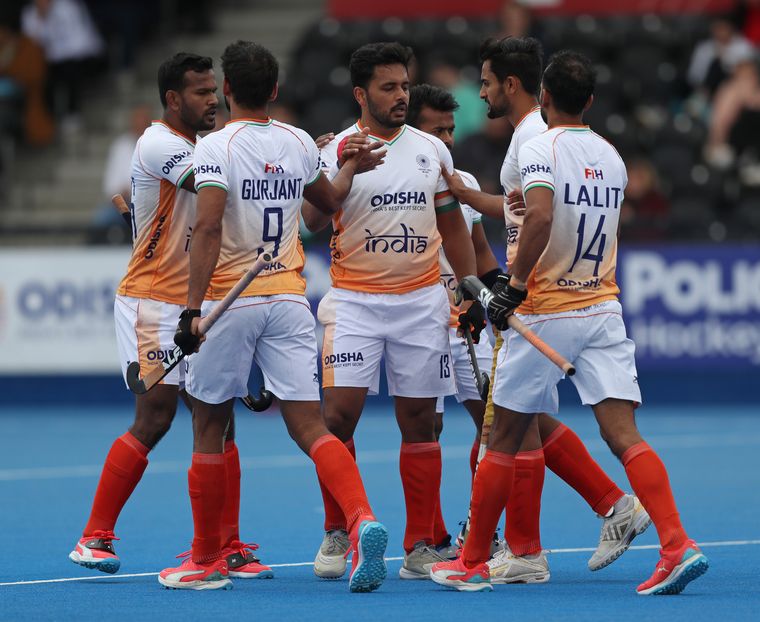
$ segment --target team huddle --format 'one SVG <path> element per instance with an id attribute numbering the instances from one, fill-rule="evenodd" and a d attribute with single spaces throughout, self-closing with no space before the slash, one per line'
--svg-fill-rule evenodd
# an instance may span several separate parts
<path id="1" fill-rule="evenodd" d="M 348 68 L 361 118 L 350 128 L 313 139 L 301 129 L 269 118 L 268 106 L 278 95 L 278 63 L 268 49 L 242 40 L 228 46 L 222 55 L 223 95 L 232 115 L 224 128 L 197 139 L 198 133 L 214 129 L 218 99 L 211 58 L 177 53 L 159 67 L 158 86 L 164 113 L 139 139 L 132 161 L 132 257 L 114 302 L 117 338 L 123 373 L 135 361 L 147 370 L 177 345 L 188 358 L 148 392 L 136 396 L 135 422 L 110 448 L 82 537 L 68 557 L 77 564 L 113 574 L 121 567 L 113 546 L 115 522 L 148 465 L 148 454 L 170 428 L 180 397 L 192 411 L 194 444 L 188 483 L 194 525 L 192 545 L 179 566 L 161 571 L 159 583 L 177 589 L 229 589 L 233 578 L 272 578 L 273 573 L 240 536 L 240 464 L 235 435 L 233 402 L 248 395 L 247 382 L 253 360 L 261 369 L 267 390 L 276 396 L 290 436 L 314 462 L 325 508 L 324 535 L 313 565 L 318 578 L 344 577 L 350 556 L 349 590 L 372 592 L 386 579 L 387 529 L 375 516 L 361 480 L 353 438 L 367 395 L 378 393 L 382 360 L 402 439 L 399 462 L 406 508 L 401 580 L 429 580 L 462 591 L 491 590 L 494 583 L 544 583 L 551 577 L 539 534 L 540 501 L 547 467 L 580 494 L 602 521 L 599 545 L 587 564 L 592 572 L 613 563 L 652 522 L 662 545 L 654 575 L 636 588 L 639 594 L 674 594 L 708 570 L 708 560 L 682 527 L 664 465 L 635 428 L 634 410 L 641 402 L 632 343 L 626 336 L 615 277 L 619 211 L 627 181 L 625 165 L 615 149 L 581 121 L 593 100 L 595 74 L 589 59 L 569 51 L 553 55 L 544 69 L 540 44 L 532 38 L 488 39 L 481 47 L 481 95 L 490 118 L 506 117 L 515 129 L 501 169 L 502 196 L 483 193 L 472 175 L 453 166 L 455 98 L 440 87 L 410 84 L 407 70 L 413 51 L 397 43 L 371 43 L 354 51 Z M 443 397 L 451 395 L 464 405 L 476 426 L 470 461 L 473 480 L 468 524 L 454 540 L 444 521 L 440 504 Z M 576 434 L 554 417 L 559 411 L 557 385 L 564 372 L 509 325 L 518 319 L 575 366 L 574 382 L 583 403 L 593 410 L 603 438 L 625 467 L 633 494 L 622 491 L 596 463 Z M 304 254 L 299 235 L 300 220 L 313 232 L 331 226 L 331 287 L 319 304 L 317 318 L 324 327 L 322 358 L 318 362 L 315 321 L 305 296 Z M 273 258 L 204 335 L 198 326 L 264 252 Z M 508 272 L 503 273 L 484 235 L 481 213 L 505 222 Z M 460 284 L 477 276 L 489 290 L 477 297 Z M 488 317 L 496 339 L 493 349 L 483 332 Z M 491 373 L 484 389 L 475 368 Z M 505 511 L 504 539 L 495 532 Z"/>

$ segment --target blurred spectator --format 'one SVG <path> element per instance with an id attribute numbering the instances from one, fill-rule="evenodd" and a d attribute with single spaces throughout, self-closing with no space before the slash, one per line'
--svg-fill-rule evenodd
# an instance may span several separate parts
<path id="1" fill-rule="evenodd" d="M 621 225 L 621 239 L 628 241 L 649 241 L 663 239 L 666 234 L 668 224 L 669 204 L 667 199 L 660 189 L 660 183 L 655 169 L 651 162 L 643 157 L 635 157 L 627 161 L 628 183 L 625 192 L 624 202 L 621 207 L 620 221 Z"/>
<path id="2" fill-rule="evenodd" d="M 716 92 L 722 82 L 731 74 L 738 63 L 752 57 L 754 53 L 753 46 L 746 38 L 736 31 L 735 27 L 731 20 L 726 17 L 720 17 L 713 20 L 711 24 L 711 37 L 696 46 L 692 55 L 687 75 L 688 81 L 694 89 L 705 93 L 710 97 Z"/>
<path id="3" fill-rule="evenodd" d="M 735 23 L 742 25 L 742 31 L 745 37 L 756 47 L 760 46 L 760 0 L 740 0 L 737 4 Z"/>
<path id="4" fill-rule="evenodd" d="M 721 86 L 714 99 L 713 111 L 709 129 L 708 141 L 705 152 L 705 157 L 710 164 L 719 168 L 727 168 L 733 163 L 736 154 L 747 147 L 760 145 L 760 128 L 757 123 L 752 121 L 760 110 L 760 71 L 756 60 L 745 60 L 736 66 L 732 77 Z M 743 122 L 741 126 L 737 125 L 741 118 Z"/>
<path id="5" fill-rule="evenodd" d="M 465 78 L 462 70 L 443 58 L 439 58 L 432 61 L 427 73 L 426 82 L 434 86 L 438 86 L 452 93 L 460 107 L 454 113 L 454 117 L 458 139 L 462 140 L 466 137 L 480 130 L 483 126 L 485 118 L 484 109 L 485 104 L 481 100 L 479 94 L 479 85 L 472 81 Z"/>
<path id="6" fill-rule="evenodd" d="M 500 173 L 512 133 L 512 127 L 506 117 L 496 119 L 487 119 L 482 131 L 471 135 L 455 145 L 453 155 L 455 166 L 466 170 L 474 175 L 480 183 L 482 191 L 491 194 L 501 194 Z"/>
<path id="7" fill-rule="evenodd" d="M 29 144 L 38 146 L 47 144 L 52 140 L 54 133 L 54 123 L 45 105 L 44 92 L 46 66 L 42 49 L 33 41 L 20 33 L 19 12 L 6 6 L 0 14 L 0 134 L 22 138 Z"/>
<path id="8" fill-rule="evenodd" d="M 114 139 L 109 149 L 103 179 L 104 202 L 98 209 L 93 220 L 90 238 L 90 243 L 126 243 L 130 241 L 130 232 L 124 225 L 124 221 L 109 199 L 114 195 L 121 194 L 128 204 L 131 199 L 131 162 L 137 141 L 151 123 L 153 110 L 147 105 L 138 105 L 130 113 L 129 129 Z"/>
<path id="9" fill-rule="evenodd" d="M 48 78 L 48 97 L 55 115 L 62 119 L 62 128 L 66 131 L 78 129 L 81 125 L 80 117 L 82 92 L 85 81 L 90 79 L 104 51 L 103 42 L 84 4 L 79 0 L 34 0 L 24 8 L 22 15 L 22 28 L 24 33 L 35 40 L 43 47 L 49 67 Z"/>
<path id="10" fill-rule="evenodd" d="M 502 6 L 499 15 L 500 37 L 536 37 L 537 31 L 530 8 L 518 0 L 506 0 Z"/>
<path id="11" fill-rule="evenodd" d="M 150 107 L 146 105 L 135 106 L 130 115 L 130 126 L 128 130 L 115 138 L 109 149 L 104 173 L 103 186 L 104 193 L 109 199 L 115 194 L 120 193 L 128 203 L 131 197 L 131 162 L 137 141 L 146 128 L 150 126 L 152 118 L 152 112 Z M 109 210 L 114 213 L 113 209 Z"/>

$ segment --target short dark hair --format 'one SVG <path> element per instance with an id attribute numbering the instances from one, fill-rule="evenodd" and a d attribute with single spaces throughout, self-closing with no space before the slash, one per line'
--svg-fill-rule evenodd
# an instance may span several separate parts
<path id="1" fill-rule="evenodd" d="M 535 38 L 506 37 L 501 39 L 489 38 L 482 43 L 479 56 L 481 62 L 490 61 L 490 69 L 502 83 L 509 75 L 517 77 L 520 81 L 524 90 L 531 94 L 538 94 L 541 77 L 543 58 L 543 51 L 541 43 Z"/>
<path id="2" fill-rule="evenodd" d="M 256 108 L 266 105 L 278 81 L 279 67 L 278 63 L 271 51 L 261 45 L 248 41 L 239 40 L 227 46 L 221 57 L 223 73 L 229 84 L 231 92 L 236 102 L 247 108 Z"/>
<path id="3" fill-rule="evenodd" d="M 460 107 L 453 95 L 445 89 L 427 84 L 420 84 L 411 87 L 406 122 L 411 126 L 416 127 L 422 108 L 427 107 L 440 112 L 453 112 Z"/>
<path id="4" fill-rule="evenodd" d="M 551 57 L 543 76 L 543 88 L 551 94 L 554 105 L 561 111 L 573 115 L 581 113 L 594 92 L 596 81 L 596 72 L 589 58 L 579 53 L 571 51 L 561 51 Z"/>
<path id="5" fill-rule="evenodd" d="M 407 67 L 414 55 L 412 49 L 397 42 L 381 42 L 367 44 L 359 48 L 352 53 L 349 64 L 352 86 L 366 89 L 374 74 L 375 66 L 400 64 Z"/>
<path id="6" fill-rule="evenodd" d="M 176 54 L 162 63 L 159 67 L 157 77 L 160 100 L 163 107 L 167 106 L 166 95 L 167 90 L 181 91 L 184 87 L 185 83 L 185 75 L 186 71 L 203 72 L 213 69 L 213 60 L 209 57 L 205 57 L 194 54 L 181 52 Z"/>

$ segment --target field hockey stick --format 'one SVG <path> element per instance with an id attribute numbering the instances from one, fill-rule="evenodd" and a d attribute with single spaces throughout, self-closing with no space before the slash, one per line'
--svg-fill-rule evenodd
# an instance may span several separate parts
<path id="1" fill-rule="evenodd" d="M 126 377 L 128 386 L 135 394 L 144 394 L 161 381 L 171 370 L 175 368 L 185 356 L 180 347 L 176 345 L 165 359 L 151 370 L 141 379 L 139 361 L 131 362 L 127 368 Z M 256 260 L 254 264 L 231 289 L 226 295 L 211 311 L 207 316 L 201 319 L 198 328 L 199 336 L 206 334 L 215 323 L 259 273 L 271 263 L 273 257 L 268 253 L 262 253 Z"/>
<path id="2" fill-rule="evenodd" d="M 576 370 L 572 364 L 545 342 L 513 314 L 507 318 L 508 327 L 514 330 L 524 338 L 540 352 L 569 376 L 574 375 Z M 463 278 L 461 282 L 461 287 L 465 289 L 479 300 L 486 310 L 493 297 L 493 293 L 477 277 L 469 275 Z"/>
<path id="3" fill-rule="evenodd" d="M 468 353 L 472 369 L 474 374 L 478 392 L 482 400 L 486 401 L 490 383 L 488 375 L 480 370 L 469 325 L 467 325 L 462 328 L 467 345 Z"/>
<path id="4" fill-rule="evenodd" d="M 112 203 L 117 210 L 130 228 L 132 228 L 131 213 L 127 203 L 121 194 L 115 194 L 111 199 Z"/>

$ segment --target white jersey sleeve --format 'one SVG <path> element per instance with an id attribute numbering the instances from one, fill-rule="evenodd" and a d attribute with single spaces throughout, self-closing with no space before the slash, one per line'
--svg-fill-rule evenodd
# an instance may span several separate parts
<path id="1" fill-rule="evenodd" d="M 141 138 L 137 148 L 137 157 L 140 165 L 147 174 L 159 179 L 165 179 L 178 188 L 193 171 L 193 147 L 184 139 L 171 132 L 146 132 Z"/>
<path id="2" fill-rule="evenodd" d="M 555 192 L 555 182 L 553 170 L 554 165 L 553 156 L 545 141 L 530 140 L 521 147 L 518 156 L 518 160 L 523 196 L 532 188 L 543 187 Z"/>
<path id="3" fill-rule="evenodd" d="M 204 187 L 217 187 L 227 192 L 229 188 L 229 169 L 230 165 L 229 158 L 224 150 L 224 145 L 221 141 L 202 139 L 197 143 L 194 160 L 195 189 L 199 190 Z"/>

